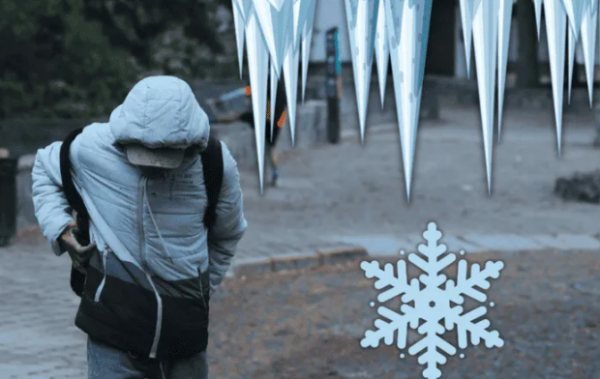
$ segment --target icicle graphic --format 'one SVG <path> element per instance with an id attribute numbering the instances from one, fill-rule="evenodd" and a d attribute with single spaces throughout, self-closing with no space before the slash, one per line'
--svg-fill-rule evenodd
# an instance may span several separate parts
<path id="1" fill-rule="evenodd" d="M 247 20 L 246 41 L 250 79 L 250 83 L 252 90 L 252 104 L 254 116 L 255 132 L 260 186 L 261 194 L 263 191 L 265 134 L 267 79 L 269 71 L 269 52 L 264 43 L 264 40 L 256 13 L 252 12 Z"/>
<path id="2" fill-rule="evenodd" d="M 272 64 L 276 71 L 279 78 L 287 45 L 289 41 L 288 35 L 293 32 L 293 10 L 294 0 L 252 0 L 262 33 L 270 54 Z"/>
<path id="3" fill-rule="evenodd" d="M 460 6 L 462 27 L 464 44 L 465 48 L 466 62 L 467 74 L 470 78 L 470 72 L 472 40 L 472 29 L 473 7 L 473 0 L 460 0 Z"/>
<path id="4" fill-rule="evenodd" d="M 296 111 L 297 99 L 298 79 L 299 49 L 295 49 L 293 45 L 290 44 L 284 60 L 284 70 L 283 70 L 285 82 L 287 102 L 288 107 L 287 107 L 291 136 L 292 146 L 295 146 L 295 131 Z"/>
<path id="5" fill-rule="evenodd" d="M 580 31 L 583 15 L 584 7 L 586 3 L 586 0 L 562 0 L 562 2 L 566 11 L 569 20 L 569 24 L 577 40 Z"/>
<path id="6" fill-rule="evenodd" d="M 294 5 L 293 10 L 294 14 L 293 23 L 293 45 L 295 50 L 299 49 L 303 34 L 304 28 L 312 9 L 314 9 L 314 5 L 316 2 L 316 0 L 294 0 Z"/>
<path id="7" fill-rule="evenodd" d="M 242 78 L 243 69 L 244 47 L 245 31 L 247 23 L 247 19 L 253 10 L 253 5 L 252 0 L 231 0 L 233 1 L 232 5 L 233 11 L 236 39 L 237 50 L 239 67 L 240 73 L 240 78 Z"/>
<path id="8" fill-rule="evenodd" d="M 377 27 L 375 49 L 377 64 L 382 109 L 384 108 L 385 96 L 390 55 L 389 43 L 386 28 L 386 23 L 385 6 L 383 1 L 380 1 L 377 22 Z"/>
<path id="9" fill-rule="evenodd" d="M 303 29 L 302 40 L 302 54 L 301 52 L 302 60 L 302 102 L 304 103 L 305 99 L 307 79 L 308 67 L 309 62 L 313 31 L 315 11 L 316 9 L 316 0 L 312 2 L 311 8 L 308 13 L 306 21 Z"/>
<path id="10" fill-rule="evenodd" d="M 564 75 L 565 47 L 565 42 L 567 30 L 567 16 L 561 0 L 544 0 L 544 5 L 546 20 L 547 35 L 552 83 L 553 95 L 555 111 L 556 126 L 558 153 L 559 157 L 561 155 L 562 133 L 563 97 Z"/>
<path id="11" fill-rule="evenodd" d="M 238 5 L 241 0 L 233 0 L 232 9 L 233 7 L 233 15 L 235 27 L 236 39 L 237 50 L 239 67 L 240 74 L 240 78 L 242 78 L 243 74 L 244 42 L 245 32 L 245 25 L 246 23 L 243 15 L 243 11 L 239 9 L 239 5 Z"/>
<path id="12" fill-rule="evenodd" d="M 590 4 L 586 10 L 582 23 L 581 34 L 582 44 L 585 62 L 586 78 L 587 82 L 590 107 L 594 106 L 593 105 L 594 68 L 595 68 L 596 47 L 598 16 L 597 7 L 592 4 Z M 592 0 L 594 4 L 597 4 L 597 0 Z"/>
<path id="13" fill-rule="evenodd" d="M 568 66 L 568 103 L 570 104 L 571 100 L 572 86 L 573 81 L 574 65 L 576 64 L 575 59 L 576 50 L 577 44 L 577 38 L 575 34 L 571 28 L 569 28 L 568 33 L 568 53 L 567 57 L 569 65 Z"/>
<path id="14" fill-rule="evenodd" d="M 506 78 L 508 57 L 508 51 L 510 39 L 510 33 L 512 20 L 513 0 L 499 0 L 499 20 L 498 43 L 498 124 L 498 138 L 501 134 L 502 122 Z"/>
<path id="15" fill-rule="evenodd" d="M 269 111 L 270 117 L 270 129 L 271 135 L 271 141 L 273 137 L 273 132 L 275 120 L 275 107 L 277 99 L 277 89 L 279 78 L 277 75 L 277 72 L 274 66 L 271 63 L 270 82 L 270 107 Z"/>
<path id="16" fill-rule="evenodd" d="M 371 80 L 375 33 L 377 25 L 377 15 L 379 7 L 379 0 L 345 0 L 346 12 L 350 42 L 357 100 L 357 104 L 361 137 L 361 143 L 364 143 L 364 138 L 366 123 L 369 95 Z"/>
<path id="17" fill-rule="evenodd" d="M 432 4 L 432 0 L 411 0 L 407 1 L 385 0 L 386 12 L 388 23 L 388 36 L 391 51 L 393 76 L 401 143 L 407 197 L 410 201 L 413 164 L 416 138 L 418 126 L 425 63 Z"/>
<path id="18" fill-rule="evenodd" d="M 498 1 L 480 0 L 475 0 L 473 10 L 474 14 L 473 23 L 473 34 L 480 101 L 483 137 L 487 176 L 488 192 L 491 193 L 491 183 L 493 148 L 493 134 L 495 99 L 496 69 L 497 64 L 498 20 L 499 5 Z"/>
<path id="19" fill-rule="evenodd" d="M 584 14 L 585 8 L 589 5 L 586 1 L 576 0 L 563 0 L 563 4 L 567 13 L 570 26 L 568 36 L 569 40 L 568 59 L 569 63 L 568 70 L 569 68 L 568 87 L 568 102 L 570 103 L 571 98 L 573 74 L 575 62 L 575 54 Z"/>
<path id="20" fill-rule="evenodd" d="M 537 31 L 538 41 L 540 40 L 541 32 L 541 22 L 542 6 L 543 0 L 533 0 L 534 4 L 536 21 Z"/>

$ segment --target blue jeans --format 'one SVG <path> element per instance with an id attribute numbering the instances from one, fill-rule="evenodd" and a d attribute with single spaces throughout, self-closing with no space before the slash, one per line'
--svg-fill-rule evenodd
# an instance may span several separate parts
<path id="1" fill-rule="evenodd" d="M 206 358 L 206 352 L 200 354 L 195 357 L 173 361 L 161 361 L 150 359 L 146 357 L 138 357 L 131 353 L 115 348 L 94 340 L 88 337 L 87 351 L 88 371 L 88 379 L 208 379 L 208 370 Z"/>

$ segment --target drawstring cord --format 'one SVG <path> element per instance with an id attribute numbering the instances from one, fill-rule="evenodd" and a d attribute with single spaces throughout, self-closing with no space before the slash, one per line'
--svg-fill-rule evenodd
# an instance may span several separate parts
<path id="1" fill-rule="evenodd" d="M 155 219 L 147 194 L 147 181 L 145 181 L 143 191 L 144 189 L 144 196 L 146 200 L 146 202 L 151 220 L 156 230 L 160 240 L 167 255 L 170 261 L 173 262 L 173 259 L 167 247 L 167 245 L 163 238 L 162 234 L 158 225 Z"/>
<path id="2" fill-rule="evenodd" d="M 163 362 L 159 361 L 159 366 L 161 373 L 163 379 L 167 379 L 163 368 L 162 363 Z"/>

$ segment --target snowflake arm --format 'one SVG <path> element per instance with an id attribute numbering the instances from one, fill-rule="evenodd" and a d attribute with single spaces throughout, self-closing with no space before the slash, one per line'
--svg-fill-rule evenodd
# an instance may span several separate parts
<path id="1" fill-rule="evenodd" d="M 393 265 L 389 263 L 384 266 L 384 271 L 380 267 L 379 262 L 375 261 L 371 262 L 362 262 L 361 267 L 365 273 L 365 276 L 370 279 L 374 277 L 378 279 L 375 283 L 375 288 L 379 290 L 389 287 L 389 289 L 379 294 L 377 298 L 379 302 L 386 302 L 393 298 L 404 294 L 409 296 L 402 300 L 407 303 L 419 293 L 419 285 L 418 280 L 412 280 L 409 286 L 407 279 L 406 263 L 403 259 L 397 262 L 397 277 L 394 273 L 394 269 Z"/>
<path id="2" fill-rule="evenodd" d="M 500 337 L 499 332 L 494 330 L 488 330 L 491 324 L 489 320 L 485 319 L 475 323 L 475 320 L 485 315 L 488 310 L 483 306 L 461 315 L 458 313 L 462 312 L 462 307 L 457 307 L 456 311 L 450 316 L 446 317 L 446 324 L 448 329 L 452 330 L 455 324 L 457 329 L 459 347 L 463 349 L 468 346 L 467 333 L 471 334 L 471 344 L 476 347 L 483 339 L 487 348 L 500 347 L 504 346 L 504 342 Z"/>
<path id="3" fill-rule="evenodd" d="M 481 270 L 479 264 L 473 264 L 471 267 L 471 275 L 467 278 L 468 265 L 467 261 L 463 260 L 458 262 L 457 284 L 450 280 L 446 283 L 446 291 L 450 300 L 458 304 L 463 304 L 465 295 L 479 302 L 486 302 L 487 295 L 474 287 L 479 287 L 483 289 L 490 289 L 490 279 L 496 279 L 500 276 L 500 272 L 504 266 L 503 262 L 499 261 L 495 262 L 488 261 L 485 266 L 484 270 Z"/>
<path id="4" fill-rule="evenodd" d="M 365 332 L 365 336 L 361 341 L 361 345 L 364 349 L 368 347 L 377 348 L 380 344 L 382 339 L 387 346 L 392 346 L 396 332 L 398 336 L 397 341 L 397 348 L 404 349 L 407 344 L 407 335 L 409 323 L 413 328 L 418 325 L 417 318 L 414 317 L 414 308 L 404 305 L 402 309 L 403 314 L 393 311 L 386 307 L 382 306 L 378 308 L 378 314 L 391 322 L 387 322 L 381 319 L 377 319 L 374 324 L 377 330 L 369 330 Z"/>
<path id="5" fill-rule="evenodd" d="M 447 342 L 434 332 L 428 332 L 423 339 L 422 339 L 409 348 L 409 354 L 416 355 L 423 351 L 426 351 L 418 357 L 418 362 L 422 365 L 426 365 L 426 369 L 422 372 L 425 379 L 437 379 L 441 377 L 442 373 L 438 366 L 443 365 L 447 362 L 447 358 L 443 354 L 438 351 L 438 348 L 447 354 L 452 355 L 456 354 L 456 348 Z"/>

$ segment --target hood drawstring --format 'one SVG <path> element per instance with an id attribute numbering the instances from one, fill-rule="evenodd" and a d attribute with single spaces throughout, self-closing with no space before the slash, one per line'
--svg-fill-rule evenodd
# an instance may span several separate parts
<path id="1" fill-rule="evenodd" d="M 159 361 L 159 367 L 161 372 L 162 378 L 163 379 L 167 379 L 163 368 L 162 362 Z"/>
<path id="2" fill-rule="evenodd" d="M 150 203 L 149 199 L 147 195 L 147 181 L 144 181 L 144 197 L 146 200 L 146 204 L 148 208 L 149 214 L 152 222 L 156 230 L 162 245 L 163 245 L 164 250 L 168 257 L 171 262 L 173 262 L 173 259 L 169 251 L 166 243 L 163 238 L 162 234 L 158 225 L 155 219 Z"/>

